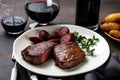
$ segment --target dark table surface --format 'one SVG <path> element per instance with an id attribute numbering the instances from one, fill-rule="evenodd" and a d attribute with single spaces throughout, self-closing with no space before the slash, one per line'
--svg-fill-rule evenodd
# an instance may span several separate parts
<path id="1" fill-rule="evenodd" d="M 5 34 L 5 33 L 1 25 L 0 26 L 0 80 L 8 80 L 10 79 L 11 71 L 12 68 L 14 64 L 12 60 L 11 59 L 12 49 L 14 40 L 18 37 L 16 37 L 10 36 Z M 60 12 L 54 21 L 52 21 L 52 23 L 57 24 L 75 24 L 75 14 L 76 6 L 75 2 L 76 4 L 75 0 L 60 0 L 61 2 L 61 8 Z M 116 12 L 120 12 L 120 0 L 101 0 L 100 18 L 99 21 L 100 23 L 104 18 L 105 16 L 111 13 Z M 110 51 L 111 53 L 115 52 L 119 54 L 120 56 L 120 43 L 118 43 L 112 40 L 108 37 L 106 35 L 105 36 L 103 32 L 99 30 L 100 31 L 96 31 L 100 34 L 106 39 L 110 47 Z M 20 75 L 21 73 L 26 71 L 26 70 L 24 71 L 24 69 L 22 67 L 18 66 L 20 70 L 20 73 L 17 73 Z M 26 29 L 28 29 L 28 26 L 26 26 Z M 20 80 L 20 77 L 19 78 Z"/>

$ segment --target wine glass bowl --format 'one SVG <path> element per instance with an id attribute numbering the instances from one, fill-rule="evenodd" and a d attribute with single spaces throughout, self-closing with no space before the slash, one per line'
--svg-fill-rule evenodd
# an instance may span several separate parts
<path id="1" fill-rule="evenodd" d="M 27 23 L 28 18 L 23 6 L 24 6 L 24 1 L 23 0 L 13 0 L 9 2 L 6 0 L 1 0 L 0 5 L 0 11 L 1 9 L 0 13 L 1 17 L 0 15 L 1 24 L 6 33 L 12 35 L 18 35 L 22 33 L 23 33 Z M 15 2 L 17 1 L 17 3 Z"/>
<path id="2" fill-rule="evenodd" d="M 31 19 L 35 21 L 40 25 L 46 25 L 50 22 L 55 19 L 55 18 L 58 14 L 60 7 L 59 0 L 26 0 L 25 9 L 26 12 Z"/>

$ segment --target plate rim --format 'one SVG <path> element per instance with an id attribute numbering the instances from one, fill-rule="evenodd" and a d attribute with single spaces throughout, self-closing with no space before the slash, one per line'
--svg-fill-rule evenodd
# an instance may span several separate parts
<path id="1" fill-rule="evenodd" d="M 91 30 L 87 29 L 88 31 L 92 32 L 98 35 L 104 39 L 108 47 L 108 54 L 109 54 L 106 59 L 102 64 L 101 62 L 101 65 L 93 69 L 95 69 L 99 67 L 105 63 L 108 59 L 110 55 L 110 49 L 108 44 L 106 40 L 99 34 Z M 87 71 L 75 74 L 71 74 L 67 75 L 68 74 L 64 75 L 54 75 L 46 74 L 42 74 L 40 75 L 45 75 L 50 76 L 59 77 L 70 76 L 80 74 L 91 71 L 90 69 L 89 71 Z M 68 24 L 60 24 L 58 25 L 49 25 L 52 26 L 73 26 L 82 28 L 86 29 L 87 28 L 85 28 L 81 26 L 74 25 Z M 14 49 L 13 50 L 13 54 L 15 57 L 15 58 L 20 65 L 29 70 L 38 74 L 41 74 L 37 72 L 29 69 L 30 68 L 26 68 L 26 66 L 20 64 L 22 63 L 18 61 L 18 58 L 17 60 L 15 54 Z M 16 41 L 24 35 L 28 33 L 30 31 L 35 30 L 33 29 L 29 29 L 31 30 L 28 30 L 21 35 L 15 40 L 13 44 L 13 45 L 13 49 L 15 44 L 16 42 Z M 39 29 L 40 27 L 36 28 L 35 29 Z"/>

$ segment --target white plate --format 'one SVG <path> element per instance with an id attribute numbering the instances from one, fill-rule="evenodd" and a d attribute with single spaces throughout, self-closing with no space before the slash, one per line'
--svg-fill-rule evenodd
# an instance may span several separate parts
<path id="1" fill-rule="evenodd" d="M 105 63 L 109 57 L 110 53 L 109 47 L 108 44 L 104 38 L 97 33 L 88 29 L 78 26 L 72 25 L 53 25 L 55 26 L 41 27 L 40 27 L 32 29 L 29 30 L 24 33 L 15 40 L 13 46 L 13 54 L 15 58 L 18 62 L 21 65 L 25 68 L 31 71 L 42 75 L 53 76 L 59 77 L 75 75 L 84 73 L 95 69 L 99 67 Z M 38 32 L 43 29 L 49 32 L 49 33 L 57 30 L 61 27 L 64 26 L 65 26 L 69 28 L 71 33 L 75 31 L 80 32 L 78 33 L 87 37 L 92 37 L 94 35 L 96 37 L 100 39 L 100 41 L 98 42 L 96 46 L 94 46 L 95 50 L 95 56 L 91 57 L 93 56 L 86 56 L 86 61 L 73 68 L 69 69 L 61 69 L 55 65 L 54 61 L 53 59 L 49 60 L 41 65 L 34 65 L 30 64 L 24 60 L 23 59 L 21 55 L 21 50 L 22 50 L 26 47 L 32 43 L 28 40 L 28 37 L 33 36 L 38 36 Z"/>

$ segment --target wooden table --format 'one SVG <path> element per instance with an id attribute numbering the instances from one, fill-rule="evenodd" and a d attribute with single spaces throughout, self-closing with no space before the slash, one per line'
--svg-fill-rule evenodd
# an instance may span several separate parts
<path id="1" fill-rule="evenodd" d="M 14 64 L 12 60 L 11 61 L 12 48 L 14 40 L 18 37 L 15 37 L 6 35 L 1 25 L 0 26 L 0 80 L 9 80 L 10 78 L 11 72 L 11 68 L 12 68 Z M 61 8 L 60 12 L 57 17 L 52 23 L 57 24 L 75 24 L 75 8 L 76 10 L 75 0 L 60 0 L 61 2 Z M 120 12 L 120 0 L 101 0 L 100 18 L 100 23 L 103 20 L 105 16 L 111 13 L 116 12 Z M 108 37 L 106 35 L 105 36 L 103 32 L 99 30 L 100 31 L 96 31 L 99 33 L 106 39 L 110 47 L 111 52 L 110 50 L 111 54 L 112 53 L 114 52 L 119 54 L 120 56 L 120 43 L 118 43 L 112 40 Z M 24 69 L 20 67 L 22 71 L 21 72 L 23 71 L 24 73 Z M 27 26 L 26 29 L 28 28 Z"/>

